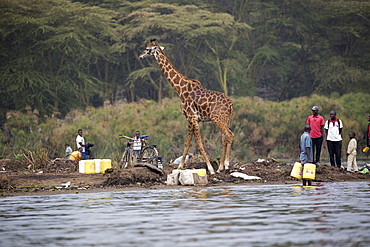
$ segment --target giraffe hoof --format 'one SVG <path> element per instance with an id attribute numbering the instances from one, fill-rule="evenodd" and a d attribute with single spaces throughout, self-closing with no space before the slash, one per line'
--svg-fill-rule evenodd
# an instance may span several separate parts
<path id="1" fill-rule="evenodd" d="M 218 174 L 222 172 L 227 173 L 231 170 L 229 169 L 224 169 L 222 170 L 217 170 L 216 173 L 218 173 Z"/>

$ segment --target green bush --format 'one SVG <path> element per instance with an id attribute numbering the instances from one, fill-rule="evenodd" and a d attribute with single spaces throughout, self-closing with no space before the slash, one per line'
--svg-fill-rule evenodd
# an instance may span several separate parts
<path id="1" fill-rule="evenodd" d="M 8 122 L 4 124 L 3 128 L 10 129 L 12 136 L 9 144 L 0 143 L 0 154 L 1 158 L 12 157 L 24 149 L 35 150 L 48 149 L 50 158 L 64 157 L 64 144 L 69 143 L 73 149 L 76 149 L 75 139 L 79 128 L 83 129 L 86 142 L 96 144 L 91 149 L 94 153 L 96 158 L 111 158 L 114 164 L 120 160 L 126 141 L 117 139 L 119 134 L 134 136 L 135 131 L 150 135 L 149 140 L 150 144 L 156 144 L 165 162 L 182 155 L 187 129 L 187 122 L 180 109 L 180 99 L 176 97 L 171 99 L 164 99 L 161 103 L 145 100 L 135 103 L 118 103 L 99 108 L 90 107 L 84 110 L 72 110 L 64 119 L 50 118 L 37 118 L 34 113 L 14 113 Z M 289 101 L 279 102 L 272 102 L 257 98 L 246 97 L 232 98 L 235 110 L 234 117 L 230 126 L 235 135 L 232 151 L 232 161 L 249 161 L 259 158 L 267 157 L 296 160 L 299 156 L 299 138 L 302 133 L 306 118 L 312 113 L 310 109 L 314 105 L 318 105 L 322 116 L 328 120 L 330 110 L 336 110 L 338 118 L 342 119 L 344 127 L 343 140 L 343 154 L 348 144 L 348 132 L 353 131 L 357 132 L 358 148 L 358 159 L 369 157 L 360 151 L 366 145 L 363 136 L 367 126 L 368 104 L 369 95 L 360 93 L 327 98 L 323 96 L 315 95 L 308 97 L 295 98 Z M 211 159 L 219 158 L 222 150 L 220 131 L 211 123 L 200 123 L 204 146 Z M 327 151 L 323 150 L 322 156 L 324 160 L 328 158 Z M 190 152 L 197 152 L 194 140 Z"/>

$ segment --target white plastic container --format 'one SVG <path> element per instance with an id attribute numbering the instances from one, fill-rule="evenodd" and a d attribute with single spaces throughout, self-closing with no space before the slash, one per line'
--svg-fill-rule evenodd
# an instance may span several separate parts
<path id="1" fill-rule="evenodd" d="M 85 167 L 84 166 L 85 160 L 80 160 L 79 163 L 79 173 L 85 173 Z"/>
<path id="2" fill-rule="evenodd" d="M 101 159 L 94 159 L 95 163 L 95 173 L 101 173 L 101 168 L 100 170 L 101 166 Z"/>

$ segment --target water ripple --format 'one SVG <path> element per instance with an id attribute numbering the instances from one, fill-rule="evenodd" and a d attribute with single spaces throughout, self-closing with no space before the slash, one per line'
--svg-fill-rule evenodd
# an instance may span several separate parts
<path id="1" fill-rule="evenodd" d="M 368 246 L 370 242 L 370 187 L 366 182 L 352 183 L 324 183 L 309 187 L 293 185 L 245 185 L 201 188 L 187 187 L 177 189 L 81 194 L 74 194 L 43 196 L 25 196 L 1 198 L 0 216 L 1 224 L 0 246 L 174 246 L 213 246 L 217 245 L 228 246 Z"/>

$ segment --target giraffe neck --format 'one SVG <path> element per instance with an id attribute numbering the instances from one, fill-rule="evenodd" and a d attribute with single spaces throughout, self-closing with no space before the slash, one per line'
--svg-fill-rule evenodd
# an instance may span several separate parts
<path id="1" fill-rule="evenodd" d="M 189 84 L 193 84 L 194 81 L 189 79 L 179 72 L 174 66 L 164 53 L 162 51 L 157 53 L 155 57 L 165 76 L 171 85 L 181 98 L 183 98 L 185 92 L 189 92 Z"/>

